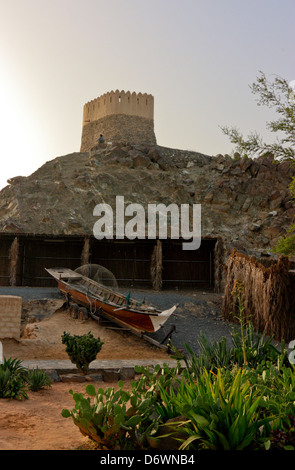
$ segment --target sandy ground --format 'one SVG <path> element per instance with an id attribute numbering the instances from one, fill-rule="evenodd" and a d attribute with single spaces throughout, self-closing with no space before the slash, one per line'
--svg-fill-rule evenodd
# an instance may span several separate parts
<path id="1" fill-rule="evenodd" d="M 90 442 L 88 438 L 82 435 L 79 430 L 74 424 L 71 418 L 62 418 L 61 413 L 63 408 L 73 409 L 75 403 L 68 391 L 72 388 L 74 392 L 84 393 L 86 386 L 82 383 L 76 383 L 72 384 L 59 382 L 54 382 L 50 389 L 45 389 L 38 392 L 29 392 L 29 398 L 23 401 L 0 399 L 0 450 L 72 450 L 84 448 L 88 451 Z M 96 388 L 101 387 L 117 387 L 116 383 L 93 382 Z M 124 388 L 128 389 L 128 382 Z"/>
<path id="2" fill-rule="evenodd" d="M 112 360 L 110 359 L 135 359 L 139 358 L 144 359 L 150 359 L 165 358 L 169 357 L 166 352 L 148 343 L 126 331 L 120 331 L 107 328 L 91 318 L 87 320 L 81 320 L 72 318 L 67 310 L 60 309 L 47 318 L 40 321 L 29 322 L 25 327 L 20 341 L 9 339 L 2 340 L 3 348 L 5 357 L 16 357 L 23 360 L 28 359 L 69 359 L 61 340 L 62 335 L 65 331 L 73 335 L 82 335 L 91 332 L 95 338 L 99 337 L 104 344 L 96 359 Z"/>

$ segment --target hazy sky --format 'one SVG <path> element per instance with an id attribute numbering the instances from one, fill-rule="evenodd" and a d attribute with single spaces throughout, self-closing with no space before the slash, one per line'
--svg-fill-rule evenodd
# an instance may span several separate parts
<path id="1" fill-rule="evenodd" d="M 29 175 L 47 161 L 80 149 L 83 104 L 108 91 L 119 89 L 153 94 L 155 101 L 155 131 L 158 145 L 201 152 L 211 155 L 230 152 L 233 147 L 219 128 L 223 125 L 235 125 L 246 135 L 255 129 L 263 135 L 266 121 L 274 115 L 258 106 L 249 88 L 262 69 L 270 79 L 278 74 L 289 81 L 295 79 L 294 45 L 295 41 L 294 25 L 295 11 L 295 0 L 46 0 L 0 0 L 0 51 L 1 161 L 0 188 L 6 184 L 7 178 L 20 175 Z"/>

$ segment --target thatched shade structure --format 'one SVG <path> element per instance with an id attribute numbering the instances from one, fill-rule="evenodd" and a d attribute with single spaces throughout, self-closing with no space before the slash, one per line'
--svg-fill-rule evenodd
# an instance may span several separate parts
<path id="1" fill-rule="evenodd" d="M 226 284 L 222 310 L 223 316 L 227 321 L 235 321 L 235 317 L 238 313 L 233 292 L 235 281 L 241 281 L 244 291 L 244 303 L 245 307 L 244 316 L 252 322 L 257 331 L 264 332 L 269 336 L 273 336 L 278 341 L 289 341 L 295 338 L 295 302 L 294 298 L 295 288 L 295 275 L 290 271 L 288 257 L 280 256 L 277 262 L 266 268 L 254 258 L 233 250 L 228 260 L 227 271 Z"/>

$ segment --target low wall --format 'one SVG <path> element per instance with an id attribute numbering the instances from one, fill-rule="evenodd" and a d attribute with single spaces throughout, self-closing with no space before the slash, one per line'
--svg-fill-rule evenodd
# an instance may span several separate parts
<path id="1" fill-rule="evenodd" d="M 8 338 L 12 338 L 18 340 L 20 337 L 21 322 L 22 306 L 22 298 L 17 296 L 5 295 L 0 295 L 0 339 Z"/>

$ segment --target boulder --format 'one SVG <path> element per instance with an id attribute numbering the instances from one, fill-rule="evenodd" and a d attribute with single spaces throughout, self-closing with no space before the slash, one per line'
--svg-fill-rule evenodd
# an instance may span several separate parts
<path id="1" fill-rule="evenodd" d="M 133 160 L 133 167 L 135 168 L 142 167 L 149 168 L 151 165 L 151 161 L 148 157 L 141 153 L 139 153 L 135 155 L 132 160 Z"/>
<path id="2" fill-rule="evenodd" d="M 153 163 L 154 161 L 156 164 L 161 157 L 160 152 L 155 148 L 150 150 L 149 149 L 148 156 Z"/>
<path id="3" fill-rule="evenodd" d="M 169 171 L 174 165 L 171 163 L 165 158 L 161 157 L 158 161 L 157 163 L 158 163 L 160 169 L 165 171 Z"/>

